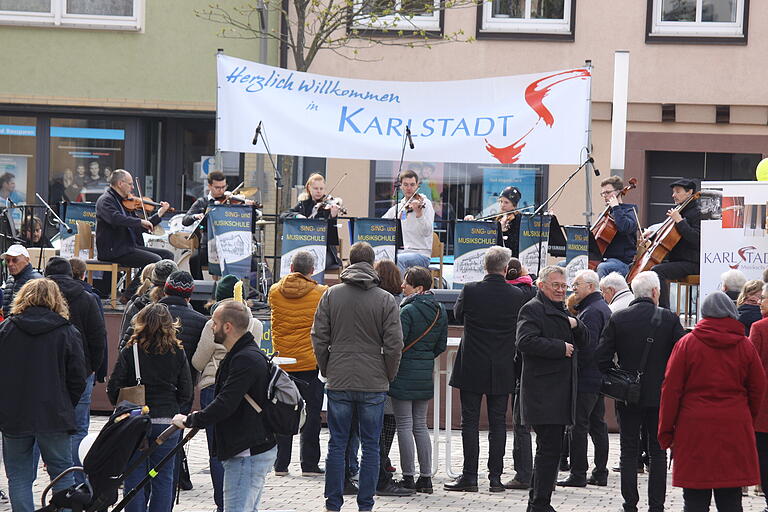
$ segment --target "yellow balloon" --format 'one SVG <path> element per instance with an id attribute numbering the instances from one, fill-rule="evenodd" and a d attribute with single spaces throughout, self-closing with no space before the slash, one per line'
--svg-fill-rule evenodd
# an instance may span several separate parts
<path id="1" fill-rule="evenodd" d="M 768 158 L 764 158 L 766 159 L 761 160 L 757 166 L 756 171 L 756 177 L 757 181 L 768 181 Z"/>

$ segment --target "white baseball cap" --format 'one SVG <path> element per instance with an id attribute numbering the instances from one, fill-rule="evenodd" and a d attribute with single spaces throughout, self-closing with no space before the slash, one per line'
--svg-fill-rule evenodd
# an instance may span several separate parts
<path id="1" fill-rule="evenodd" d="M 6 252 L 0 254 L 0 257 L 10 256 L 13 257 L 20 256 L 22 255 L 30 259 L 30 255 L 28 251 L 23 245 L 17 244 L 13 244 L 8 248 Z"/>

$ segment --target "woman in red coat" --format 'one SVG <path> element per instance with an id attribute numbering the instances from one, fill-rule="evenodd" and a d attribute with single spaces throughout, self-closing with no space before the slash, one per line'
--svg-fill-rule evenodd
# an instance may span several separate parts
<path id="1" fill-rule="evenodd" d="M 757 449 L 760 468 L 761 484 L 763 489 L 768 489 L 768 393 L 766 393 L 760 407 L 755 423 L 755 429 Z M 750 332 L 750 340 L 754 345 L 757 352 L 762 362 L 764 370 L 768 373 L 768 284 L 763 286 L 760 305 L 760 308 L 763 318 L 752 324 Z M 768 493 L 765 494 L 766 503 L 768 506 Z"/>
<path id="2" fill-rule="evenodd" d="M 702 318 L 692 332 L 678 341 L 668 362 L 662 390 L 659 418 L 658 442 L 663 449 L 673 448 L 673 486 L 682 487 L 686 512 L 708 511 L 713 490 L 718 511 L 741 512 L 741 487 L 758 483 L 760 479 L 753 423 L 762 402 L 766 383 L 765 373 L 756 350 L 746 337 L 733 302 L 722 292 L 713 292 L 703 302 L 701 308 Z"/>

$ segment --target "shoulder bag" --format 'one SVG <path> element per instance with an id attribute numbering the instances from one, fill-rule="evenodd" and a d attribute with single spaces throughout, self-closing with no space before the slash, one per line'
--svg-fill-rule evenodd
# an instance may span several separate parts
<path id="1" fill-rule="evenodd" d="M 138 344 L 134 342 L 133 347 L 132 345 L 135 370 L 136 386 L 124 387 L 119 390 L 118 398 L 117 402 L 127 401 L 139 405 L 146 405 L 146 401 L 145 386 L 141 382 L 141 378 L 139 361 Z"/>
<path id="2" fill-rule="evenodd" d="M 435 318 L 430 326 L 417 338 L 406 346 L 402 351 L 404 353 L 411 349 L 415 344 L 426 336 L 432 329 L 436 324 L 440 316 L 441 310 L 438 304 Z"/>
<path id="3" fill-rule="evenodd" d="M 650 349 L 654 342 L 655 333 L 661 322 L 662 309 L 657 306 L 651 320 L 651 330 L 645 344 L 639 366 L 637 370 L 626 370 L 616 367 L 611 369 L 604 373 L 601 386 L 601 393 L 618 401 L 624 402 L 628 405 L 635 405 L 639 404 L 641 396 L 641 378 L 645 370 Z"/>

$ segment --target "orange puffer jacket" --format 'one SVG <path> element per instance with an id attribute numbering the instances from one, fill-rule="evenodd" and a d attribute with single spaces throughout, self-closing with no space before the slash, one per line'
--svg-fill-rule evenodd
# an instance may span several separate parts
<path id="1" fill-rule="evenodd" d="M 289 372 L 306 371 L 316 369 L 317 364 L 313 349 L 310 333 L 316 309 L 322 295 L 328 287 L 320 284 L 298 272 L 294 272 L 285 276 L 270 288 L 269 301 L 271 308 L 271 324 L 273 345 L 275 350 L 283 357 L 292 357 L 297 359 L 296 364 L 285 366 L 285 370 Z"/>

